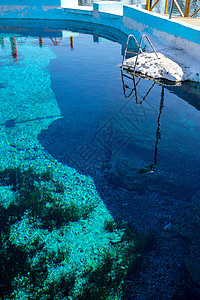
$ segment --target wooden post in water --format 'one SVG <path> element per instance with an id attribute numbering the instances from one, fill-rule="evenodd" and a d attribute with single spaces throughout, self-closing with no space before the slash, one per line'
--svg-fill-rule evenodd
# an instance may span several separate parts
<path id="1" fill-rule="evenodd" d="M 190 1 L 192 0 L 186 0 L 185 6 L 184 17 L 188 17 L 189 15 L 190 5 Z"/>

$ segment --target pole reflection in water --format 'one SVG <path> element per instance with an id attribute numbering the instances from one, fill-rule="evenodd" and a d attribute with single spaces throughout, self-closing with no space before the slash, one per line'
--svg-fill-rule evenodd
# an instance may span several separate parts
<path id="1" fill-rule="evenodd" d="M 140 77 L 137 82 L 136 84 L 135 78 L 134 76 L 128 75 L 128 73 L 126 74 L 125 75 L 121 69 L 122 80 L 123 90 L 125 98 L 130 98 L 133 92 L 134 91 L 135 91 L 136 101 L 137 104 L 137 96 L 136 87 L 139 83 L 141 79 Z M 127 78 L 133 81 L 133 88 L 129 87 L 125 82 L 125 78 Z M 128 89 L 129 93 L 127 93 L 126 89 L 127 91 Z"/>
<path id="2" fill-rule="evenodd" d="M 4 38 L 0 38 L 0 42 L 2 49 L 5 45 Z"/>
<path id="3" fill-rule="evenodd" d="M 123 90 L 125 98 L 130 98 L 134 91 L 135 93 L 135 99 L 136 103 L 141 105 L 147 97 L 157 82 L 155 80 L 152 85 L 147 92 L 144 97 L 140 101 L 139 99 L 137 91 L 138 86 L 140 82 L 141 78 L 135 78 L 135 76 L 128 74 L 124 74 L 121 70 Z M 161 117 L 164 105 L 164 86 L 162 85 L 161 93 L 161 97 L 159 111 L 157 122 L 156 139 L 154 151 L 154 160 L 153 164 L 151 164 L 141 169 L 140 169 L 139 173 L 143 174 L 146 173 L 151 173 L 155 172 L 157 163 L 158 149 L 159 142 L 161 139 Z M 132 87 L 131 87 L 125 83 L 125 78 L 129 79 L 132 83 Z M 128 89 L 128 94 L 127 92 Z"/>
<path id="4" fill-rule="evenodd" d="M 18 58 L 17 55 L 18 57 L 17 52 L 17 48 L 16 37 L 10 37 L 11 49 L 11 53 L 13 57 L 15 62 L 17 62 Z"/>
<path id="5" fill-rule="evenodd" d="M 42 48 L 43 42 L 43 38 L 41 37 L 39 37 L 39 44 Z"/>
<path id="6" fill-rule="evenodd" d="M 157 122 L 156 139 L 155 148 L 154 159 L 154 163 L 146 167 L 141 169 L 139 172 L 140 174 L 151 172 L 155 172 L 157 163 L 158 147 L 159 142 L 161 139 L 161 118 L 162 112 L 164 105 L 164 86 L 162 86 L 161 95 L 160 105 L 158 118 Z"/>
<path id="7" fill-rule="evenodd" d="M 71 49 L 73 49 L 73 35 L 72 37 L 71 35 L 70 40 Z"/>
<path id="8" fill-rule="evenodd" d="M 58 46 L 61 42 L 63 40 L 61 37 L 59 40 L 56 38 L 52 39 L 54 38 L 50 38 L 53 43 L 54 46 Z M 70 46 L 72 50 L 73 48 L 73 36 L 70 36 Z"/>
<path id="9" fill-rule="evenodd" d="M 123 89 L 125 97 L 126 98 L 130 98 L 134 90 L 135 93 L 136 101 L 137 104 L 142 104 L 143 102 L 146 98 L 154 86 L 155 86 L 156 82 L 155 80 L 152 85 L 146 94 L 141 101 L 138 101 L 138 97 L 137 90 L 136 88 L 139 83 L 141 79 L 139 76 L 137 83 L 135 77 L 136 76 L 124 74 L 121 70 L 122 77 L 122 81 Z M 125 82 L 124 77 L 130 79 L 132 82 L 133 80 L 133 86 L 132 88 L 128 86 Z M 125 90 L 129 90 L 129 92 L 127 95 L 127 91 Z"/>
<path id="10" fill-rule="evenodd" d="M 19 44 L 25 43 L 25 41 L 23 41 L 22 37 L 10 37 L 7 39 L 9 39 L 11 47 L 11 54 L 13 58 L 15 63 L 18 61 L 18 57 L 17 42 L 17 40 Z M 63 40 L 61 37 L 59 40 L 55 37 L 56 38 L 51 38 L 49 39 L 53 42 L 54 46 L 59 46 Z M 74 49 L 74 43 L 73 36 L 70 36 L 70 42 L 66 45 L 70 47 L 72 48 L 70 49 Z M 0 47 L 3 48 L 4 48 L 6 44 L 5 43 L 5 39 L 6 38 L 2 37 L 0 39 Z M 43 37 L 38 37 L 39 46 L 42 47 L 44 46 L 44 41 Z"/>
<path id="11" fill-rule="evenodd" d="M 62 39 L 61 37 L 58 41 L 57 37 L 53 38 L 55 39 L 51 38 L 50 38 L 54 45 L 55 46 L 57 46 L 61 43 Z"/>

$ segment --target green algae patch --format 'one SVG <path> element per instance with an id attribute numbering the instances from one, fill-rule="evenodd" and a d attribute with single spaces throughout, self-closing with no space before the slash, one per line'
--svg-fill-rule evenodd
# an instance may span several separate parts
<path id="1" fill-rule="evenodd" d="M 50 176 L 47 168 L 47 172 L 36 172 L 31 168 L 6 169 L 0 172 L 0 184 L 9 188 L 15 195 L 15 201 L 5 208 L 1 205 L 0 210 L 4 225 L 1 230 L 5 241 L 2 245 L 3 252 L 9 244 L 9 249 L 15 249 L 14 253 L 23 253 L 24 266 L 14 278 L 10 278 L 10 284 L 13 289 L 11 294 L 6 296 L 10 299 L 47 299 L 82 299 L 104 299 L 121 299 L 122 285 L 131 261 L 137 259 L 136 253 L 132 250 L 133 256 L 127 253 L 131 243 L 134 249 L 133 241 L 124 240 L 124 231 L 114 228 L 111 232 L 105 229 L 105 222 L 113 222 L 111 215 L 96 192 L 95 187 L 90 178 L 83 180 L 83 176 L 73 172 L 75 182 L 80 175 L 81 181 L 81 195 L 78 193 L 74 204 L 69 192 L 69 184 L 65 186 L 64 182 L 61 183 L 61 178 L 66 178 L 66 174 L 62 168 L 67 170 L 70 168 L 61 166 L 60 171 L 60 176 L 55 179 L 54 173 L 58 176 L 58 172 L 52 171 Z M 76 206 L 78 202 L 78 196 L 80 200 L 80 207 Z M 88 186 L 91 193 L 83 192 L 88 191 Z M 73 193 L 73 184 L 70 190 Z M 78 186 L 74 185 L 77 191 Z"/>

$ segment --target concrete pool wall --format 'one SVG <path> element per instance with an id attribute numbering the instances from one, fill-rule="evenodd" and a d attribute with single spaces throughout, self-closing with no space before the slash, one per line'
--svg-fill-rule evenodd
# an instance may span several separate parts
<path id="1" fill-rule="evenodd" d="M 194 81 L 200 81 L 199 72 L 197 66 L 200 66 L 200 27 L 194 26 L 178 20 L 170 19 L 166 16 L 148 11 L 142 8 L 142 5 L 125 5 L 121 2 L 104 1 L 102 2 L 95 2 L 92 7 L 84 7 L 78 6 L 78 0 L 12 0 L 0 0 L 0 19 L 41 19 L 45 20 L 49 19 L 58 20 L 66 20 L 77 21 L 96 24 L 106 26 L 117 29 L 127 35 L 132 33 L 138 41 L 143 34 L 147 34 L 152 40 L 157 50 L 163 53 L 173 59 L 180 58 L 181 54 L 180 51 L 184 51 L 182 55 L 181 65 L 186 63 L 186 69 L 187 67 L 188 61 L 191 61 L 189 68 L 196 66 L 193 72 L 195 75 Z M 193 59 L 199 61 L 194 63 Z M 188 55 L 187 60 L 185 54 Z"/>

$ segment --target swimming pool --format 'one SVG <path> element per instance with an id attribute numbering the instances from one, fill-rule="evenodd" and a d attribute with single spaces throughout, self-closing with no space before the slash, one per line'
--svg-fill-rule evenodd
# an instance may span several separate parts
<path id="1" fill-rule="evenodd" d="M 119 66 L 124 48 L 125 36 L 107 28 L 78 23 L 63 22 L 53 30 L 48 23 L 45 29 L 31 35 L 39 26 L 33 30 L 25 22 L 23 27 L 1 30 L 0 48 L 1 134 L 1 236 L 1 274 L 2 280 L 1 297 L 7 299 L 92 299 L 178 299 L 179 295 L 189 293 L 194 299 L 198 299 L 199 274 L 193 265 L 199 266 L 199 172 L 200 162 L 199 145 L 200 125 L 199 116 L 200 86 L 196 83 L 183 83 L 179 86 L 163 85 L 149 80 L 136 78 L 136 85 L 122 74 Z"/>

